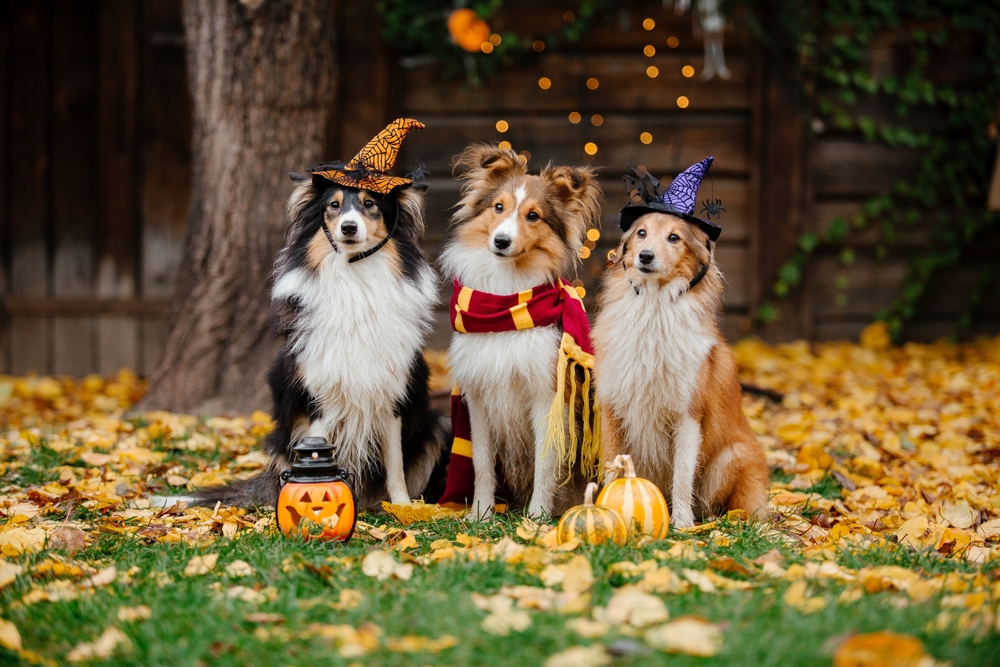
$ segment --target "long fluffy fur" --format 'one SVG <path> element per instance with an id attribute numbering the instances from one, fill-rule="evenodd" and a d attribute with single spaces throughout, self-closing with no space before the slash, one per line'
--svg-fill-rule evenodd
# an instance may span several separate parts
<path id="1" fill-rule="evenodd" d="M 467 287 L 495 294 L 513 294 L 554 280 L 578 261 L 577 249 L 583 244 L 587 227 L 599 219 L 601 194 L 594 171 L 587 167 L 546 166 L 538 175 L 529 175 L 526 156 L 479 143 L 469 147 L 454 160 L 454 176 L 465 181 L 453 221 L 453 231 L 439 262 L 449 277 L 456 277 Z M 575 484 L 560 486 L 553 455 L 541 455 L 555 384 L 555 373 L 561 332 L 554 326 L 509 332 L 453 335 L 449 361 L 453 378 L 462 389 L 469 407 L 472 431 L 476 513 L 484 518 L 492 514 L 496 464 L 499 460 L 515 505 L 527 504 L 530 514 L 556 513 L 579 500 L 580 475 L 574 477 Z M 501 232 L 511 237 L 511 245 L 502 251 L 493 244 Z"/>
<path id="2" fill-rule="evenodd" d="M 605 462 L 622 452 L 632 455 L 638 475 L 651 479 L 671 500 L 672 522 L 679 527 L 693 526 L 695 513 L 704 515 L 720 509 L 743 509 L 760 519 L 766 517 L 768 468 L 762 451 L 742 411 L 741 392 L 734 358 L 717 325 L 723 282 L 705 233 L 677 217 L 657 213 L 641 216 L 623 238 L 616 255 L 620 260 L 606 271 L 594 330 L 596 394 L 601 405 Z M 707 263 L 709 267 L 704 279 L 691 289 L 689 283 Z"/>
<path id="3" fill-rule="evenodd" d="M 335 461 L 353 474 L 357 506 L 372 509 L 385 499 L 403 503 L 439 484 L 447 458 L 451 432 L 444 418 L 430 409 L 427 385 L 429 372 L 421 351 L 430 328 L 438 295 L 437 278 L 418 244 L 424 228 L 422 194 L 414 188 L 398 189 L 388 197 L 305 178 L 298 181 L 286 207 L 290 222 L 285 245 L 276 259 L 272 304 L 273 331 L 285 341 L 268 375 L 276 427 L 264 443 L 271 462 L 258 477 L 205 491 L 199 496 L 203 502 L 220 501 L 241 505 L 276 503 L 281 472 L 289 468 L 293 459 L 292 445 L 307 434 L 327 437 L 335 445 Z M 374 254 L 352 264 L 347 259 L 382 241 L 398 212 L 398 225 L 389 242 Z M 329 242 L 319 223 L 325 220 L 335 239 L 336 249 Z"/>

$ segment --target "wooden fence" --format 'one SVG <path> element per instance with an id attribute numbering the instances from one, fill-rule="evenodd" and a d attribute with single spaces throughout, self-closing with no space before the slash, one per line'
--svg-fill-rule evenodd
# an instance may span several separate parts
<path id="1" fill-rule="evenodd" d="M 846 268 L 832 255 L 819 257 L 777 324 L 757 325 L 752 317 L 802 230 L 821 228 L 891 182 L 891 177 L 915 164 L 916 156 L 831 135 L 812 135 L 790 75 L 753 45 L 745 31 L 728 29 L 725 51 L 732 79 L 701 81 L 701 40 L 693 35 L 690 17 L 677 18 L 655 1 L 629 3 L 595 26 L 581 43 L 557 51 L 547 50 L 505 70 L 475 89 L 462 80 L 442 80 L 434 64 L 406 67 L 382 44 L 372 3 L 338 3 L 340 70 L 338 101 L 331 119 L 327 157 L 346 159 L 394 116 L 412 115 L 428 125 L 405 142 L 399 169 L 422 163 L 430 172 L 427 247 L 433 257 L 439 252 L 459 186 L 450 176 L 449 159 L 472 141 L 509 141 L 516 150 L 529 150 L 535 170 L 548 162 L 599 165 L 607 198 L 602 236 L 578 273 L 591 303 L 607 252 L 618 239 L 614 216 L 626 197 L 619 176 L 635 163 L 668 177 L 706 156 L 715 155 L 714 177 L 703 185 L 700 198 L 721 197 L 727 210 L 717 257 L 728 281 L 723 326 L 729 338 L 755 332 L 772 339 L 854 337 L 875 311 L 893 298 L 903 278 L 903 258 L 861 259 Z M 0 291 L 3 297 L 0 372 L 82 374 L 130 367 L 145 375 L 155 366 L 165 333 L 164 314 L 182 252 L 190 189 L 190 101 L 187 90 L 180 0 L 25 1 L 0 5 Z M 491 23 L 494 29 L 539 36 L 561 26 L 569 3 L 516 1 Z M 958 306 L 945 294 L 932 303 L 929 317 L 913 330 L 918 338 L 941 334 Z M 949 289 L 967 289 L 975 274 L 963 269 L 943 278 Z M 448 330 L 443 309 L 431 344 L 446 346 Z M 1000 312 L 988 310 L 985 330 L 996 330 Z M 647 16 L 657 21 L 652 31 L 641 26 Z M 583 151 L 589 141 L 597 145 L 596 156 Z M 538 86 L 542 76 L 552 81 L 548 90 Z M 646 44 L 657 50 L 651 58 L 642 53 Z M 686 65 L 696 69 L 693 78 L 681 73 Z"/>

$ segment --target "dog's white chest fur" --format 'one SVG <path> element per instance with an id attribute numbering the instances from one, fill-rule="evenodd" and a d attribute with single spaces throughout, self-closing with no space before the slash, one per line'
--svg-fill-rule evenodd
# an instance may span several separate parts
<path id="1" fill-rule="evenodd" d="M 598 358 L 597 374 L 605 371 L 615 382 L 598 382 L 598 398 L 602 404 L 616 408 L 616 414 L 622 418 L 624 429 L 630 442 L 642 442 L 649 438 L 651 428 L 667 435 L 680 416 L 687 414 L 701 367 L 716 341 L 709 331 L 705 330 L 703 313 L 696 300 L 682 296 L 671 300 L 666 289 L 659 290 L 642 287 L 639 295 L 629 290 L 620 300 L 607 304 L 600 317 L 595 334 L 604 342 L 602 356 Z"/>
<path id="2" fill-rule="evenodd" d="M 476 334 L 454 334 L 449 351 L 449 362 L 454 380 L 464 391 L 489 396 L 489 412 L 498 416 L 506 415 L 512 425 L 520 418 L 526 418 L 530 412 L 531 401 L 539 390 L 551 395 L 554 390 L 555 370 L 561 332 L 556 326 L 550 326 L 516 331 Z"/>
<path id="3" fill-rule="evenodd" d="M 329 256 L 316 272 L 296 268 L 280 277 L 273 288 L 273 299 L 297 297 L 302 306 L 298 330 L 291 342 L 304 386 L 319 404 L 326 432 L 342 450 L 358 450 L 354 469 L 358 470 L 377 454 L 377 448 L 365 447 L 384 435 L 372 431 L 405 395 L 410 368 L 430 328 L 437 295 L 435 274 L 428 266 L 422 271 L 415 285 L 394 271 L 389 255 L 376 254 L 350 265 L 343 254 Z"/>

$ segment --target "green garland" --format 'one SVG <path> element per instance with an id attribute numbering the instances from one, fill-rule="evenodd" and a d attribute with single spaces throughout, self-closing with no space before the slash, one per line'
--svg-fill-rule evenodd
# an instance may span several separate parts
<path id="1" fill-rule="evenodd" d="M 501 40 L 490 53 L 469 53 L 454 43 L 450 36 L 447 25 L 448 16 L 457 8 L 466 7 L 488 22 L 503 8 L 503 0 L 464 1 L 460 0 L 379 0 L 376 5 L 382 17 L 384 38 L 401 54 L 412 58 L 411 62 L 420 62 L 425 59 L 436 61 L 442 65 L 442 73 L 447 79 L 464 73 L 470 85 L 478 86 L 482 80 L 491 76 L 502 66 L 509 66 L 533 53 L 533 42 L 540 39 L 547 50 L 557 48 L 564 43 L 578 41 L 587 32 L 603 10 L 625 4 L 619 0 L 578 0 L 572 17 L 560 30 L 537 35 L 521 35 L 511 32 L 499 32 Z"/>
<path id="2" fill-rule="evenodd" d="M 908 271 L 899 297 L 876 318 L 887 323 L 895 340 L 901 339 L 905 324 L 916 316 L 943 270 L 959 265 L 987 232 L 1000 228 L 1000 216 L 985 209 L 985 199 L 997 147 L 986 131 L 1000 100 L 1000 5 L 972 0 L 863 0 L 812 2 L 808 0 L 737 0 L 734 7 L 745 10 L 752 28 L 788 62 L 796 62 L 817 131 L 829 125 L 836 131 L 900 149 L 917 149 L 921 157 L 915 176 L 897 181 L 890 191 L 869 199 L 855 217 L 836 219 L 825 231 L 802 233 L 796 251 L 780 269 L 772 292 L 782 299 L 800 284 L 810 258 L 823 248 L 839 249 L 841 264 L 850 265 L 858 255 L 851 243 L 860 230 L 874 229 L 878 240 L 873 254 L 880 260 L 909 243 L 919 231 L 929 240 L 909 256 Z M 874 40 L 889 33 L 899 40 L 893 47 L 906 49 L 913 65 L 903 76 L 874 77 L 867 66 Z M 972 83 L 961 88 L 934 80 L 928 70 L 932 60 L 953 45 L 976 45 L 967 57 Z M 1000 260 L 981 270 L 977 286 L 967 298 L 965 311 L 957 323 L 958 333 L 970 329 L 986 296 L 1000 284 Z M 891 105 L 893 119 L 882 122 L 859 110 L 859 102 L 867 98 Z M 765 322 L 781 316 L 777 305 L 766 301 L 756 315 Z M 846 279 L 837 283 L 837 303 L 846 304 Z"/>

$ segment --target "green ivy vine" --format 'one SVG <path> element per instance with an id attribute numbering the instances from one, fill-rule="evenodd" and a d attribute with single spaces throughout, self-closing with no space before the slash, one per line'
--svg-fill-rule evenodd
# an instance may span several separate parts
<path id="1" fill-rule="evenodd" d="M 985 201 L 997 147 L 986 131 L 1000 103 L 1000 4 L 970 0 L 736 0 L 729 9 L 742 10 L 763 44 L 774 47 L 785 61 L 795 63 L 816 131 L 831 131 L 856 136 L 900 150 L 913 149 L 920 153 L 919 167 L 912 176 L 898 179 L 891 190 L 869 199 L 854 217 L 836 219 L 823 231 L 802 233 L 796 250 L 781 268 L 772 290 L 780 300 L 800 284 L 810 260 L 822 249 L 838 249 L 841 263 L 848 266 L 857 259 L 856 241 L 860 231 L 873 230 L 876 238 L 875 256 L 883 260 L 893 249 L 905 252 L 912 243 L 906 276 L 900 295 L 876 318 L 886 322 L 895 340 L 900 340 L 906 323 L 915 317 L 943 271 L 961 264 L 985 234 L 1000 227 L 1000 215 L 987 211 Z M 975 289 L 966 298 L 965 310 L 957 323 L 957 334 L 970 329 L 985 298 L 1000 285 L 1000 259 L 981 270 Z M 879 39 L 910 62 L 904 74 L 872 72 L 871 55 Z M 957 47 L 965 49 L 954 64 L 969 68 L 958 85 L 942 79 L 932 65 Z M 780 317 L 779 307 L 769 300 L 758 310 L 757 317 L 765 322 Z M 889 117 L 870 114 L 871 102 L 892 110 Z M 840 279 L 838 301 L 843 302 L 846 282 Z"/>

